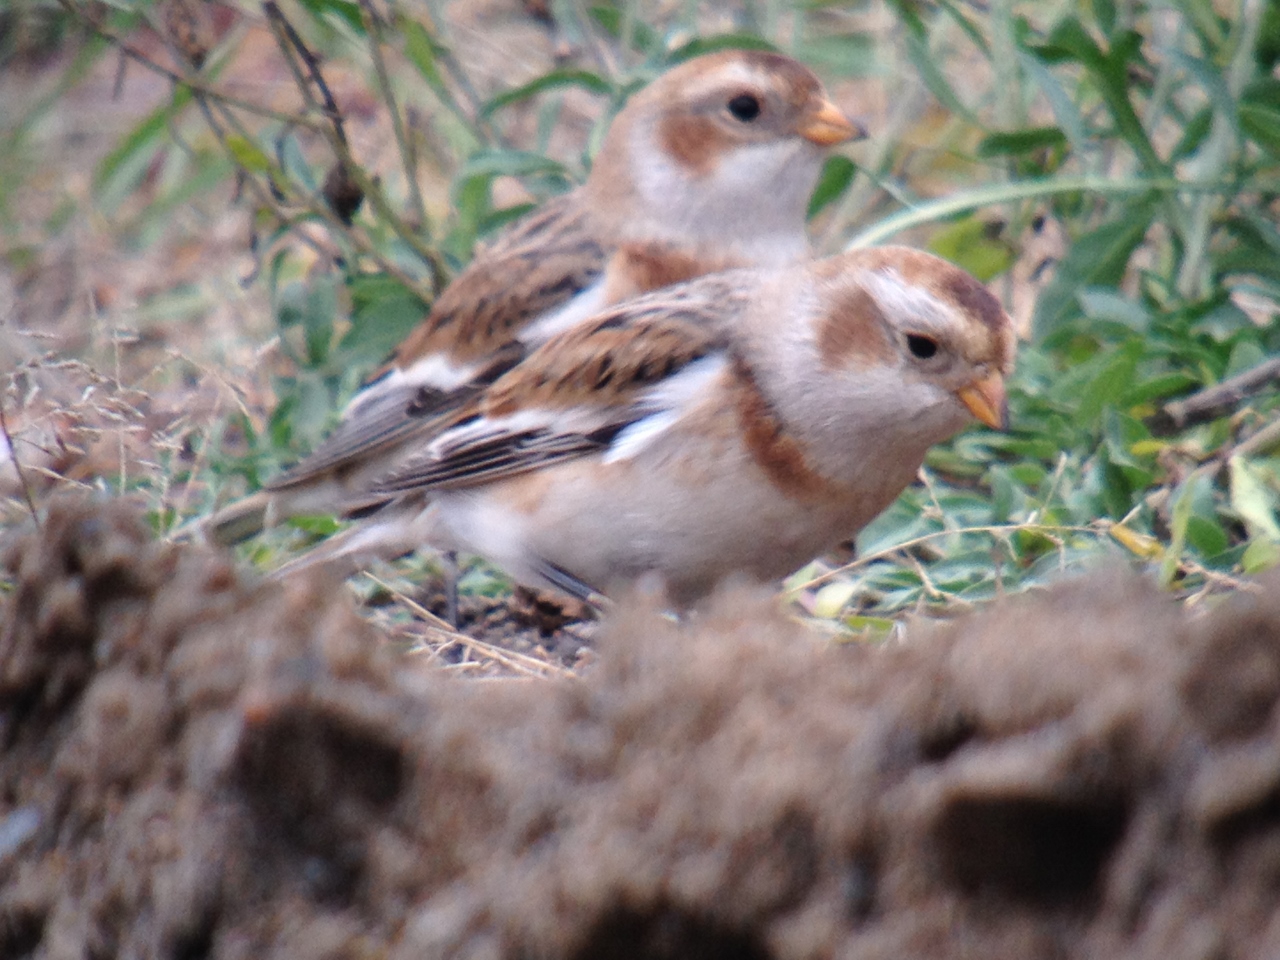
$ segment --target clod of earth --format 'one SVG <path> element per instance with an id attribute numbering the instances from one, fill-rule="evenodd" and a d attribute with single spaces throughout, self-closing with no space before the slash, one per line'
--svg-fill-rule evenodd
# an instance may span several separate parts
<path id="1" fill-rule="evenodd" d="M 580 680 L 452 681 L 389 649 L 329 582 L 306 579 L 270 589 L 244 581 L 221 555 L 155 543 L 129 505 L 60 500 L 41 529 L 11 539 L 1 557 L 12 586 L 0 602 L 0 956 L 279 957 L 855 957 L 1253 958 L 1280 954 L 1280 580 L 1274 577 L 1206 612 L 1188 611 L 1135 577 L 1113 575 L 1064 585 L 947 625 L 913 625 L 901 646 L 831 648 L 775 615 L 761 598 L 733 593 L 693 625 L 676 626 L 635 604 L 604 628 L 597 664 Z"/>

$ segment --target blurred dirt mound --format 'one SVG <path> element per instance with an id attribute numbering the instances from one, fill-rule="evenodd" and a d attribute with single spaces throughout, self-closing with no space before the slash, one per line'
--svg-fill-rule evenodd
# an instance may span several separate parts
<path id="1" fill-rule="evenodd" d="M 1280 579 L 1197 617 L 1124 575 L 1075 583 L 946 627 L 917 627 L 900 647 L 832 649 L 738 594 L 692 626 L 678 627 L 638 607 L 606 629 L 596 668 L 582 681 L 447 681 L 387 648 L 330 582 L 303 582 L 272 590 L 242 581 L 221 556 L 154 543 L 130 506 L 60 501 L 43 524 L 3 550 L 12 588 L 0 597 L 0 957 L 592 958 L 1003 957 L 1255 958 L 1280 954 Z"/>

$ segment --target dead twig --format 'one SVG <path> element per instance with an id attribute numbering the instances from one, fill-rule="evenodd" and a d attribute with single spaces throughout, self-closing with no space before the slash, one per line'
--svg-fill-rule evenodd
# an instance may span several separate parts
<path id="1" fill-rule="evenodd" d="M 9 451 L 9 455 L 21 487 L 26 505 L 37 528 L 41 525 L 28 482 L 18 455 L 13 436 L 10 432 L 5 411 L 4 397 L 0 397 L 0 432 Z"/>
<path id="2" fill-rule="evenodd" d="M 1280 380 L 1280 357 L 1271 359 L 1215 385 L 1202 390 L 1183 400 L 1170 402 L 1148 420 L 1148 427 L 1155 433 L 1169 433 L 1189 426 L 1212 421 L 1232 411 L 1238 404 L 1264 390 L 1272 383 Z"/>
<path id="3" fill-rule="evenodd" d="M 264 106 L 222 92 L 186 73 L 180 73 L 157 63 L 104 25 L 100 16 L 80 6 L 72 0 L 58 0 L 59 5 L 70 15 L 87 24 L 96 34 L 116 48 L 122 56 L 167 79 L 176 87 L 184 87 L 193 93 L 215 100 L 228 107 L 233 107 L 254 115 L 279 122 L 296 124 L 317 131 L 321 125 L 305 118 L 276 111 Z"/>
<path id="4" fill-rule="evenodd" d="M 340 113 L 328 87 L 320 77 L 319 60 L 310 50 L 273 0 L 265 0 L 263 7 L 273 34 L 308 108 L 335 119 L 334 125 L 322 129 L 347 176 L 366 197 L 380 218 L 385 221 L 402 241 L 417 253 L 430 269 L 430 291 L 423 292 L 420 285 L 381 257 L 377 257 L 379 266 L 429 303 L 447 282 L 447 272 L 440 253 L 425 243 L 391 208 L 378 181 L 367 174 L 355 160 L 340 124 Z M 341 220 L 326 202 L 311 204 L 327 220 L 341 225 Z M 316 97 L 308 78 L 314 81 L 325 101 L 323 105 Z M 353 230 L 344 224 L 339 228 L 354 238 Z M 361 252 L 376 257 L 370 244 Z M 297 58 L 306 66 L 306 76 L 299 67 Z M 411 179 L 411 189 L 417 189 L 416 180 Z M 394 111 L 394 101 L 388 105 Z"/>

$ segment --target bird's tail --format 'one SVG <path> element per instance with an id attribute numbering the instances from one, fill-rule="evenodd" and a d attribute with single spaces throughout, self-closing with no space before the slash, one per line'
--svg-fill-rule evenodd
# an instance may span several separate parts
<path id="1" fill-rule="evenodd" d="M 355 525 L 326 539 L 303 554 L 285 563 L 271 573 L 271 579 L 281 579 L 319 566 L 344 578 L 378 560 L 391 560 L 431 543 L 430 534 L 423 532 L 431 527 L 431 510 L 419 511 L 389 511 L 373 521 Z"/>
<path id="2" fill-rule="evenodd" d="M 267 525 L 274 494 L 268 491 L 259 491 L 219 510 L 213 514 L 185 524 L 173 534 L 173 538 L 180 541 L 197 541 L 224 546 L 233 545 L 261 533 Z"/>

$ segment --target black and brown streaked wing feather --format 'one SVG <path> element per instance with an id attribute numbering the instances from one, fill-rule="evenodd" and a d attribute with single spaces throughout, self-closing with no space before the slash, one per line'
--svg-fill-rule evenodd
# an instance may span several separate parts
<path id="1" fill-rule="evenodd" d="M 386 365 L 373 376 L 374 381 L 393 367 L 407 368 L 420 358 L 439 352 L 457 363 L 478 362 L 513 341 L 529 323 L 561 306 L 596 282 L 603 274 L 609 257 L 579 190 L 547 202 L 539 210 L 518 222 L 492 246 L 482 251 L 440 295 L 425 321 L 398 347 Z"/>
<path id="2" fill-rule="evenodd" d="M 404 461 L 399 467 L 371 486 L 375 494 L 395 494 L 414 490 L 457 488 L 492 482 L 605 449 L 624 428 L 655 412 L 642 402 L 647 392 L 702 358 L 727 348 L 721 329 L 733 284 L 709 278 L 679 293 L 661 292 L 611 309 L 585 325 L 555 337 L 498 380 L 476 400 L 468 418 L 459 420 L 457 427 L 438 436 L 427 453 Z M 518 414 L 536 415 L 532 423 Z"/>

